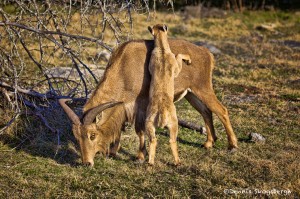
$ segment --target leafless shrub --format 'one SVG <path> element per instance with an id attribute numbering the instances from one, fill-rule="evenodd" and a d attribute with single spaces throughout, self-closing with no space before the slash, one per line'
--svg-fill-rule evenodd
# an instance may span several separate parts
<path id="1" fill-rule="evenodd" d="M 93 1 L 73 0 L 65 0 L 61 1 L 53 0 L 8 0 L 0 2 L 0 86 L 3 98 L 10 104 L 10 108 L 15 113 L 5 126 L 0 126 L 0 134 L 24 112 L 23 106 L 29 108 L 31 112 L 39 118 L 51 132 L 59 131 L 49 125 L 45 117 L 51 108 L 57 106 L 57 99 L 64 97 L 73 98 L 74 101 L 84 102 L 100 78 L 90 67 L 92 65 L 100 68 L 97 57 L 101 51 L 112 51 L 113 47 L 124 41 L 129 40 L 132 34 L 133 24 L 132 14 L 136 12 L 150 14 L 149 0 L 139 0 L 135 1 L 129 0 L 118 1 L 98 0 Z M 69 67 L 70 71 L 61 76 L 48 73 L 56 67 Z M 79 80 L 71 77 L 74 72 L 78 76 Z"/>

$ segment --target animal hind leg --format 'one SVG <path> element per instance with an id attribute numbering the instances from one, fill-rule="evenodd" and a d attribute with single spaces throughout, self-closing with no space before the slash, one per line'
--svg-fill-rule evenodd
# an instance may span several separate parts
<path id="1" fill-rule="evenodd" d="M 174 157 L 175 163 L 175 165 L 179 165 L 180 163 L 180 159 L 178 153 L 177 141 L 178 131 L 178 120 L 176 114 L 174 119 L 173 117 L 172 123 L 169 125 L 167 125 L 168 130 L 169 128 L 170 138 L 170 145 L 172 153 Z"/>
<path id="2" fill-rule="evenodd" d="M 206 105 L 201 102 L 201 100 L 197 99 L 199 98 L 192 93 L 190 91 L 185 97 L 190 104 L 201 114 L 204 120 L 206 129 L 207 139 L 205 143 L 202 145 L 207 149 L 212 147 L 214 143 L 217 139 L 217 135 L 216 137 L 214 126 L 213 123 L 212 112 L 208 109 Z"/>
<path id="3" fill-rule="evenodd" d="M 238 148 L 236 135 L 234 134 L 230 121 L 227 109 L 220 103 L 215 94 L 213 90 L 208 90 L 202 91 L 199 89 L 192 89 L 194 94 L 214 113 L 216 114 L 223 124 L 223 125 L 225 128 L 229 145 L 228 147 L 229 149 L 233 149 Z"/>

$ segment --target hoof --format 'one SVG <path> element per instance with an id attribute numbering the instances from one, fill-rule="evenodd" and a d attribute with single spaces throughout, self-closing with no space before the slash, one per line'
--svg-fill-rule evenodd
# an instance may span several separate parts
<path id="1" fill-rule="evenodd" d="M 149 166 L 154 166 L 154 160 L 153 162 L 151 161 L 148 162 Z"/>
<path id="2" fill-rule="evenodd" d="M 109 153 L 108 157 L 114 158 L 118 155 L 116 153 Z"/>
<path id="3" fill-rule="evenodd" d="M 175 161 L 174 165 L 176 166 L 180 166 L 181 165 L 181 161 L 179 160 L 177 161 Z"/>
<path id="4" fill-rule="evenodd" d="M 204 148 L 209 149 L 213 147 L 213 143 L 211 142 L 205 142 L 203 145 Z"/>
<path id="5" fill-rule="evenodd" d="M 147 153 L 144 153 L 140 151 L 139 151 L 136 158 L 137 158 L 138 161 L 143 163 L 145 160 L 145 154 Z"/>
<path id="6" fill-rule="evenodd" d="M 229 144 L 228 149 L 228 150 L 232 151 L 230 150 L 237 150 L 238 148 L 237 144 Z"/>
<path id="7" fill-rule="evenodd" d="M 146 161 L 143 159 L 138 159 L 135 161 L 139 164 L 142 164 Z"/>
<path id="8" fill-rule="evenodd" d="M 228 151 L 229 149 L 229 153 L 234 153 L 238 151 L 238 147 L 232 147 L 234 148 L 230 147 L 229 147 Z"/>

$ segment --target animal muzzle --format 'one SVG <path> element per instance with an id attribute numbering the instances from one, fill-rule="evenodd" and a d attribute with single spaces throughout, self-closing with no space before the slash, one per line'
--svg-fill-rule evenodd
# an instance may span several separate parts
<path id="1" fill-rule="evenodd" d="M 93 167 L 94 165 L 94 161 L 93 160 L 85 161 L 87 160 L 82 160 L 83 167 L 84 166 L 89 167 Z"/>
<path id="2" fill-rule="evenodd" d="M 94 166 L 94 162 L 83 162 L 83 166 L 89 167 L 93 167 Z"/>
<path id="3" fill-rule="evenodd" d="M 88 166 L 93 167 L 94 165 L 94 159 L 96 151 L 95 153 L 94 149 L 83 147 L 81 147 L 81 155 L 82 163 L 84 166 Z"/>

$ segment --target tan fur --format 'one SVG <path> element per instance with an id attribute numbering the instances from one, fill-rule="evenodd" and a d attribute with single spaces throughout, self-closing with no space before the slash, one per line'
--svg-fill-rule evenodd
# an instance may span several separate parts
<path id="1" fill-rule="evenodd" d="M 174 103 L 174 80 L 178 75 L 182 68 L 182 60 L 183 56 L 190 64 L 191 62 L 189 55 L 183 55 L 179 54 L 176 56 L 171 52 L 167 38 L 167 26 L 159 24 L 148 28 L 154 37 L 154 48 L 151 55 L 149 66 L 149 70 L 151 77 L 149 100 L 149 104 L 147 108 L 146 127 L 146 132 L 150 139 L 149 164 L 154 164 L 155 153 L 157 141 L 155 134 L 155 130 L 158 126 L 162 128 L 167 127 L 170 133 L 170 141 L 172 152 L 174 156 L 176 165 L 180 163 L 178 154 L 176 141 L 178 132 L 178 121 L 176 113 L 176 109 Z"/>
<path id="2" fill-rule="evenodd" d="M 92 166 L 94 165 L 94 157 L 97 152 L 100 152 L 105 155 L 115 156 L 120 147 L 120 139 L 122 127 L 126 120 L 125 109 L 124 105 L 118 105 L 118 106 L 108 109 L 103 112 L 101 120 L 97 123 L 94 123 L 90 125 L 77 125 L 73 124 L 73 133 L 76 139 L 79 143 L 80 147 L 82 162 L 85 164 Z M 92 139 L 90 138 L 95 137 Z"/>
<path id="3" fill-rule="evenodd" d="M 110 133 L 115 133 L 121 131 L 124 122 L 123 119 L 127 120 L 135 125 L 135 129 L 140 138 L 140 145 L 138 155 L 140 161 L 144 160 L 146 152 L 144 140 L 145 122 L 145 118 L 149 97 L 149 90 L 151 78 L 148 68 L 151 55 L 154 45 L 153 40 L 139 40 L 124 43 L 117 48 L 113 53 L 103 77 L 90 99 L 88 100 L 83 109 L 84 113 L 103 103 L 114 101 L 124 102 L 124 105 L 119 105 L 104 111 L 103 114 L 110 112 L 118 112 L 125 107 L 125 113 L 123 112 L 122 120 L 119 121 L 113 120 L 108 117 L 106 119 L 102 118 L 97 125 L 98 137 L 104 137 Z M 237 148 L 237 140 L 230 123 L 228 112 L 226 108 L 220 103 L 215 95 L 212 85 L 212 80 L 213 58 L 211 54 L 206 48 L 197 46 L 187 41 L 177 40 L 169 40 L 170 49 L 175 54 L 181 53 L 190 55 L 193 64 L 187 66 L 183 66 L 181 71 L 175 80 L 174 85 L 174 102 L 187 93 L 185 97 L 192 106 L 203 116 L 207 133 L 207 140 L 204 145 L 207 148 L 212 147 L 214 142 L 217 138 L 214 129 L 212 115 L 213 112 L 219 117 L 225 128 L 227 134 L 229 145 L 229 149 Z M 86 125 L 82 124 L 77 132 L 73 131 L 74 135 L 80 138 L 79 143 L 82 149 L 86 147 L 85 140 L 89 138 L 90 133 L 87 127 L 95 124 Z M 87 163 L 91 163 L 94 159 L 82 157 Z M 103 141 L 99 141 L 97 145 L 103 145 Z M 98 149 L 94 149 L 90 153 L 96 153 Z M 86 156 L 83 152 L 81 156 Z M 109 128 L 113 126 L 116 128 Z M 76 122 L 76 120 L 71 121 Z"/>

